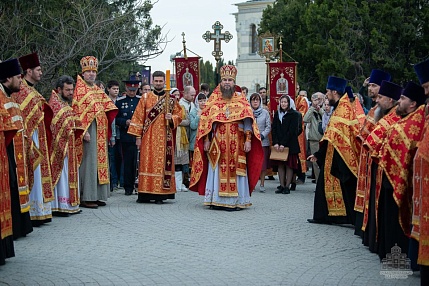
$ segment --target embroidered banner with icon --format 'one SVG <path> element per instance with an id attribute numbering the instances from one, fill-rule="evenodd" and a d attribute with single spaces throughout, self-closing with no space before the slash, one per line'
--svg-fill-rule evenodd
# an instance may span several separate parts
<path id="1" fill-rule="evenodd" d="M 294 100 L 296 95 L 297 75 L 297 62 L 280 62 L 278 63 L 268 63 L 269 67 L 269 86 L 270 106 L 270 110 L 272 113 L 277 110 L 278 100 L 281 96 L 285 94 L 289 95 Z"/>
<path id="2" fill-rule="evenodd" d="M 185 86 L 194 86 L 197 95 L 199 92 L 200 79 L 199 62 L 199 57 L 188 57 L 186 58 L 174 58 L 176 74 L 175 76 L 176 82 L 176 86 L 179 90 L 183 97 L 183 91 Z"/>

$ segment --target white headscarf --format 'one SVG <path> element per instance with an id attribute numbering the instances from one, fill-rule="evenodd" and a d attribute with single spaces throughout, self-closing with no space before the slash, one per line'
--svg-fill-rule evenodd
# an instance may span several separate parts
<path id="1" fill-rule="evenodd" d="M 279 99 L 278 109 L 278 113 L 280 122 L 282 122 L 282 119 L 286 112 L 281 111 L 280 107 L 281 107 L 280 103 L 282 98 L 287 96 L 289 99 L 290 110 L 291 109 L 296 110 L 296 106 L 294 100 L 288 95 L 282 95 Z"/>
<path id="2" fill-rule="evenodd" d="M 207 96 L 205 94 L 201 93 L 199 93 L 196 97 L 195 95 L 194 103 L 197 110 L 197 111 L 200 110 L 199 101 L 198 103 L 198 98 L 200 95 L 200 94 L 204 96 L 207 101 Z"/>

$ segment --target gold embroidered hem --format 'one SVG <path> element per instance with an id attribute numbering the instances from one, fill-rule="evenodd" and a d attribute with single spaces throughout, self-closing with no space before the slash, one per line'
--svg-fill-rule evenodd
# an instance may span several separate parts
<path id="1" fill-rule="evenodd" d="M 325 195 L 327 203 L 328 211 L 328 216 L 346 216 L 346 210 L 345 205 L 343 200 L 342 191 L 339 179 L 331 175 L 330 171 L 332 167 L 332 163 L 334 154 L 334 146 L 330 143 L 328 143 L 325 164 L 324 168 L 325 168 L 324 176 L 325 184 Z"/>
<path id="2" fill-rule="evenodd" d="M 207 206 L 215 206 L 227 208 L 231 208 L 232 209 L 237 207 L 242 208 L 248 208 L 253 205 L 251 204 L 253 203 L 239 204 L 232 206 L 228 204 L 215 203 L 211 202 L 204 202 L 203 204 Z"/>
<path id="3" fill-rule="evenodd" d="M 52 214 L 48 214 L 50 215 L 33 216 L 31 216 L 31 220 L 34 221 L 41 221 L 45 220 L 52 219 Z"/>

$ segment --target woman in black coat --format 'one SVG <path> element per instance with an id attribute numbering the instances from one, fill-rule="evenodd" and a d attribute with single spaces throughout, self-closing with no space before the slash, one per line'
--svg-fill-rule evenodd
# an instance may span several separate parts
<path id="1" fill-rule="evenodd" d="M 287 161 L 272 161 L 272 163 L 278 167 L 278 172 L 281 188 L 275 192 L 278 193 L 289 194 L 290 190 L 289 187 L 293 178 L 294 170 L 298 170 L 298 154 L 300 153 L 300 149 L 298 140 L 298 136 L 302 131 L 300 120 L 301 114 L 291 108 L 291 98 L 287 95 L 280 96 L 278 111 L 275 113 L 272 125 L 272 140 L 273 148 L 278 151 L 283 151 L 285 147 L 289 147 L 289 155 Z"/>

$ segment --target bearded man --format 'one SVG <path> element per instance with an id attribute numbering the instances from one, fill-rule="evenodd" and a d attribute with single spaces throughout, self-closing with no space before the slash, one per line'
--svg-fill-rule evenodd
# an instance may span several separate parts
<path id="1" fill-rule="evenodd" d="M 190 189 L 205 196 L 204 204 L 213 207 L 222 207 L 228 210 L 238 210 L 251 206 L 250 196 L 259 178 L 262 166 L 263 156 L 260 133 L 249 102 L 240 94 L 235 92 L 235 81 L 237 70 L 233 65 L 226 65 L 220 68 L 221 84 L 214 90 L 201 114 L 194 153 Z"/>
<path id="2" fill-rule="evenodd" d="M 71 106 L 73 101 L 74 81 L 70 76 L 64 75 L 57 80 L 56 87 L 52 92 L 49 102 L 54 114 L 51 126 L 52 134 L 54 139 L 51 146 L 52 153 L 50 157 L 55 198 L 51 203 L 52 207 L 53 215 L 66 216 L 80 212 L 79 206 L 80 198 L 78 188 L 78 154 L 82 153 L 81 145 L 78 141 L 83 132 L 80 121 Z"/>
<path id="3" fill-rule="evenodd" d="M 52 220 L 51 201 L 54 200 L 51 170 L 49 158 L 49 148 L 52 136 L 50 130 L 50 126 L 52 118 L 52 111 L 50 107 L 43 96 L 35 89 L 35 85 L 40 81 L 43 74 L 40 62 L 37 53 L 33 53 L 18 58 L 23 70 L 24 77 L 19 92 L 11 94 L 13 99 L 20 105 L 28 138 L 28 145 L 27 152 L 29 153 L 27 166 L 28 170 L 30 189 L 30 215 L 33 226 L 39 226 L 47 222 Z"/>
<path id="4" fill-rule="evenodd" d="M 157 204 L 161 204 L 168 199 L 174 199 L 176 191 L 175 180 L 175 168 L 174 155 L 175 149 L 173 137 L 173 132 L 178 126 L 182 120 L 181 113 L 182 110 L 176 99 L 170 95 L 170 90 L 164 90 L 166 79 L 165 73 L 161 71 L 155 71 L 153 74 L 153 85 L 154 89 L 152 92 L 144 93 L 137 106 L 131 119 L 127 133 L 136 137 L 136 144 L 140 152 L 138 176 L 138 203 L 146 203 L 153 201 Z"/>

